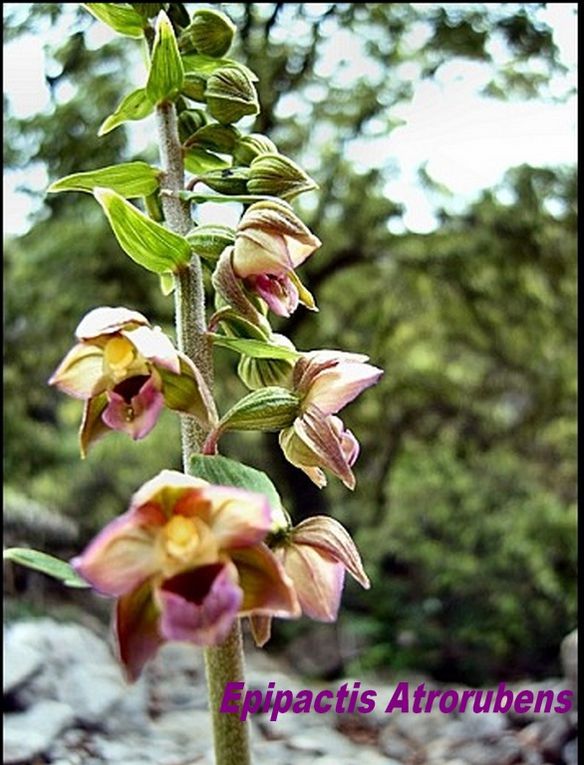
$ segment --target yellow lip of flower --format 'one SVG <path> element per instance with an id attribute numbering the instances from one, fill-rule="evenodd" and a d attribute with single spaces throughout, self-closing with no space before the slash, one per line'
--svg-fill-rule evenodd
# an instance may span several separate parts
<path id="1" fill-rule="evenodd" d="M 211 531 L 206 523 L 199 518 L 191 518 L 175 514 L 165 525 L 162 531 L 163 568 L 167 576 L 172 574 L 185 567 L 205 565 L 217 561 L 218 557 L 218 547 Z"/>
<path id="2" fill-rule="evenodd" d="M 104 362 L 109 371 L 116 375 L 125 374 L 130 366 L 136 358 L 136 350 L 132 343 L 125 337 L 118 336 L 111 339 L 106 343 L 104 350 Z"/>

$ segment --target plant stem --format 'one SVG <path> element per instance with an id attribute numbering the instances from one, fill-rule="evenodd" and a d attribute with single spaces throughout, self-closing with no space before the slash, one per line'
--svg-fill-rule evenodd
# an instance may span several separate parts
<path id="1" fill-rule="evenodd" d="M 247 765 L 251 762 L 249 750 L 249 732 L 247 722 L 241 722 L 236 714 L 222 714 L 219 710 L 226 682 L 244 682 L 244 658 L 240 623 L 238 619 L 223 645 L 204 649 L 210 707 L 213 723 L 216 764 L 221 765 Z M 204 283 L 200 259 L 193 254 L 190 265 L 175 275 L 175 317 L 178 348 L 194 362 L 201 372 L 211 391 L 213 383 L 213 374 L 211 341 L 206 332 Z M 164 187 L 171 191 L 184 191 L 184 167 L 183 154 L 178 135 L 175 104 L 162 103 L 156 109 L 161 160 L 164 177 Z M 184 472 L 189 474 L 191 454 L 200 452 L 207 435 L 191 416 L 181 415 L 181 437 Z M 162 195 L 162 206 L 167 225 L 174 232 L 183 235 L 191 228 L 190 204 L 172 195 Z"/>

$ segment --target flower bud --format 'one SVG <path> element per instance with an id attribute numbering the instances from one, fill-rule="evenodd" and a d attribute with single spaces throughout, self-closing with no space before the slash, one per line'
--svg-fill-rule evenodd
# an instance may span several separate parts
<path id="1" fill-rule="evenodd" d="M 221 125 L 214 123 L 212 124 L 204 125 L 194 131 L 188 141 L 188 148 L 197 147 L 222 154 L 231 154 L 240 136 L 239 131 L 234 127 L 230 125 Z"/>
<path id="2" fill-rule="evenodd" d="M 254 133 L 240 138 L 235 145 L 233 155 L 235 162 L 240 165 L 249 166 L 255 158 L 266 153 L 277 154 L 278 150 L 274 143 L 267 137 L 261 134 Z"/>
<path id="3" fill-rule="evenodd" d="M 186 71 L 184 77 L 181 93 L 191 99 L 198 102 L 205 102 L 205 91 L 208 77 L 197 72 L 193 71 Z"/>
<path id="4" fill-rule="evenodd" d="M 237 372 L 240 378 L 249 389 L 254 390 L 272 386 L 278 386 L 286 388 L 292 388 L 292 373 L 295 361 L 280 359 L 254 358 L 243 355 L 238 365 Z M 270 343 L 294 350 L 294 346 L 285 336 L 274 333 L 270 338 Z"/>
<path id="5" fill-rule="evenodd" d="M 249 430 L 278 431 L 291 425 L 299 412 L 299 399 L 295 394 L 283 388 L 277 387 L 267 387 L 249 394 L 239 401 L 224 415 L 219 424 L 218 429 L 222 432 L 229 430 Z"/>
<path id="6" fill-rule="evenodd" d="M 225 248 L 233 244 L 235 240 L 235 231 L 229 227 L 217 224 L 209 224 L 201 226 L 189 232 L 186 237 L 195 253 L 201 257 L 211 260 L 217 260 Z"/>
<path id="7" fill-rule="evenodd" d="M 178 121 L 178 127 L 180 140 L 184 143 L 208 123 L 208 118 L 204 110 L 196 109 L 186 109 L 179 114 Z"/>
<path id="8" fill-rule="evenodd" d="M 248 187 L 250 194 L 262 194 L 281 197 L 285 199 L 291 199 L 304 192 L 319 188 L 314 180 L 289 158 L 283 155 L 274 153 L 266 153 L 255 158 L 250 165 L 250 179 Z"/>
<path id="9" fill-rule="evenodd" d="M 224 56 L 228 51 L 232 43 L 236 30 L 235 26 L 225 14 L 214 10 L 206 9 L 200 9 L 194 12 L 191 22 L 181 35 L 179 45 L 181 52 L 185 53 L 196 52 L 216 58 Z"/>
<path id="10" fill-rule="evenodd" d="M 205 93 L 205 97 L 210 114 L 219 122 L 224 125 L 236 122 L 246 115 L 256 115 L 259 111 L 259 105 L 255 88 L 251 79 L 244 70 L 233 67 L 222 67 L 209 77 Z"/>
<path id="11" fill-rule="evenodd" d="M 198 176 L 200 180 L 213 190 L 226 195 L 233 195 L 246 194 L 249 176 L 249 172 L 248 168 L 238 168 L 236 167 L 210 171 Z"/>

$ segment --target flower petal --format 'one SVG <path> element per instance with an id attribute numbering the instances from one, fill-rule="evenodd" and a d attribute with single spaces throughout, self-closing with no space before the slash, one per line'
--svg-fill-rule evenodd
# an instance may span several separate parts
<path id="1" fill-rule="evenodd" d="M 211 507 L 208 522 L 220 548 L 225 550 L 250 546 L 262 541 L 272 526 L 272 513 L 270 505 L 265 495 L 258 493 L 232 487 L 214 486 L 208 486 L 201 491 L 201 496 L 211 503 Z"/>
<path id="2" fill-rule="evenodd" d="M 124 667 L 128 681 L 133 682 L 138 678 L 145 664 L 157 651 L 163 640 L 159 630 L 159 613 L 152 596 L 151 582 L 147 582 L 120 598 L 117 602 L 114 625 L 118 656 Z"/>
<path id="3" fill-rule="evenodd" d="M 50 385 L 54 385 L 67 394 L 79 399 L 88 399 L 106 390 L 109 378 L 104 374 L 103 353 L 99 347 L 88 344 L 77 344 L 67 354 L 59 366 L 48 381 Z"/>
<path id="4" fill-rule="evenodd" d="M 232 551 L 231 558 L 237 567 L 240 585 L 244 594 L 244 598 L 241 608 L 241 614 L 257 613 L 285 617 L 297 617 L 300 613 L 300 608 L 290 579 L 279 561 L 266 545 L 261 544 L 256 546 Z"/>
<path id="5" fill-rule="evenodd" d="M 180 372 L 180 367 L 178 353 L 171 341 L 162 331 L 159 327 L 153 328 L 146 326 L 141 326 L 134 329 L 122 331 L 122 333 L 134 346 L 140 355 L 157 365 L 177 374 Z"/>
<path id="6" fill-rule="evenodd" d="M 319 551 L 310 546 L 293 544 L 284 551 L 284 566 L 286 571 L 292 579 L 303 613 L 315 620 L 330 622 L 335 621 L 338 611 L 344 582 L 345 566 L 321 555 Z"/>
<path id="7" fill-rule="evenodd" d="M 359 553 L 349 533 L 338 521 L 331 517 L 325 516 L 313 516 L 303 521 L 292 530 L 292 544 L 312 547 L 335 562 L 341 563 L 346 569 L 365 589 L 369 589 L 370 583 L 363 567 Z"/>
<path id="8" fill-rule="evenodd" d="M 166 520 L 159 505 L 149 504 L 136 509 L 132 509 L 109 523 L 92 541 L 81 555 L 73 559 L 71 563 L 75 570 L 99 592 L 106 595 L 115 596 L 126 594 L 150 577 L 159 568 L 155 540 L 161 524 Z"/>
<path id="9" fill-rule="evenodd" d="M 161 632 L 165 638 L 175 640 L 187 640 L 200 645 L 217 645 L 225 640 L 235 620 L 244 595 L 236 582 L 232 568 L 220 563 L 216 563 L 197 568 L 177 575 L 165 581 L 158 593 L 161 605 Z"/>
<path id="10" fill-rule="evenodd" d="M 336 413 L 361 393 L 366 388 L 378 382 L 383 373 L 381 369 L 366 363 L 341 360 L 335 365 L 323 370 L 315 376 L 311 383 L 304 401 L 306 406 L 315 405 L 326 415 Z"/>
<path id="11" fill-rule="evenodd" d="M 278 277 L 271 275 L 264 274 L 246 279 L 246 285 L 263 299 L 271 310 L 277 315 L 283 317 L 288 317 L 296 310 L 299 300 L 299 291 L 287 275 Z"/>
<path id="12" fill-rule="evenodd" d="M 99 307 L 89 312 L 82 320 L 78 326 L 75 333 L 76 337 L 80 340 L 87 340 L 95 338 L 101 335 L 113 334 L 123 329 L 128 329 L 132 327 L 141 325 L 148 326 L 149 322 L 143 315 L 138 312 L 121 307 Z"/>
<path id="13" fill-rule="evenodd" d="M 286 241 L 281 235 L 256 228 L 248 228 L 244 231 L 239 231 L 236 236 L 233 254 L 233 270 L 238 277 L 243 279 L 253 276 L 263 275 L 281 276 L 294 269 L 290 258 Z"/>
<path id="14" fill-rule="evenodd" d="M 143 438 L 154 428 L 164 404 L 164 397 L 157 387 L 152 377 L 146 379 L 134 396 L 131 386 L 133 381 L 141 381 L 145 376 L 139 376 L 125 380 L 118 384 L 114 390 L 107 392 L 109 403 L 102 416 L 103 420 L 111 429 L 127 433 L 135 440 Z"/>
<path id="15" fill-rule="evenodd" d="M 162 470 L 159 474 L 147 482 L 133 495 L 130 505 L 130 510 L 136 511 L 145 505 L 156 504 L 161 507 L 166 519 L 170 517 L 178 500 L 185 494 L 209 485 L 207 481 L 173 470 Z"/>
<path id="16" fill-rule="evenodd" d="M 253 614 L 249 616 L 250 627 L 254 641 L 257 647 L 262 647 L 269 641 L 271 634 L 272 616 L 257 614 Z"/>
<path id="17" fill-rule="evenodd" d="M 85 402 L 82 420 L 79 433 L 81 457 L 85 459 L 90 446 L 109 432 L 110 428 L 103 422 L 101 416 L 108 403 L 107 395 L 103 393 L 98 396 L 90 398 Z"/>
<path id="18" fill-rule="evenodd" d="M 168 408 L 190 414 L 197 418 L 204 428 L 210 430 L 217 422 L 217 415 L 213 398 L 204 379 L 196 366 L 183 354 L 179 353 L 180 373 L 176 374 L 163 368 L 158 367 L 158 372 L 162 381 L 162 388 L 165 404 Z"/>

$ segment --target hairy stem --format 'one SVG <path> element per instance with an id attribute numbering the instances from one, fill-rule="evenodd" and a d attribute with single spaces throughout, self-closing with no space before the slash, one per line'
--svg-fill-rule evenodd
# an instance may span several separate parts
<path id="1" fill-rule="evenodd" d="M 240 721 L 236 714 L 222 714 L 219 710 L 226 682 L 244 682 L 244 663 L 241 628 L 238 620 L 224 643 L 220 646 L 207 648 L 205 654 L 210 707 L 213 721 L 216 765 L 248 765 L 250 761 L 248 724 Z M 206 332 L 204 284 L 201 263 L 197 256 L 193 255 L 189 266 L 175 275 L 175 315 L 178 346 L 199 368 L 211 391 L 213 383 L 213 373 L 211 344 Z M 163 103 L 157 107 L 159 146 L 164 177 L 163 186 L 170 191 L 182 191 L 184 187 L 184 166 L 182 150 L 178 135 L 175 105 Z M 181 437 L 184 472 L 190 472 L 190 456 L 201 451 L 207 435 L 191 416 L 181 415 Z M 171 195 L 162 195 L 163 212 L 168 228 L 183 236 L 191 227 L 189 204 Z"/>

